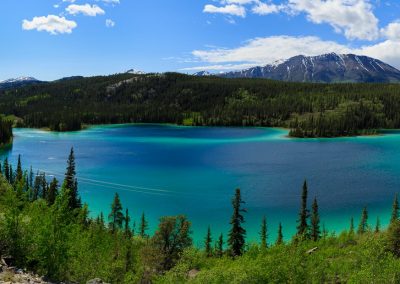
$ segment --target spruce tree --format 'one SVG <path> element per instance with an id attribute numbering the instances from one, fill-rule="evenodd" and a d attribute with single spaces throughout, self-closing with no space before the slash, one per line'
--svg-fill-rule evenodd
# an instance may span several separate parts
<path id="1" fill-rule="evenodd" d="M 145 217 L 145 213 L 143 212 L 141 216 L 140 227 L 139 231 L 139 235 L 143 238 L 149 237 L 148 236 L 146 232 L 148 228 L 148 223 Z"/>
<path id="2" fill-rule="evenodd" d="M 349 233 L 350 235 L 354 235 L 354 218 L 352 217 L 350 222 L 350 226 Z"/>
<path id="3" fill-rule="evenodd" d="M 375 227 L 375 231 L 373 232 L 378 233 L 380 232 L 380 220 L 378 216 L 377 218 Z"/>
<path id="4" fill-rule="evenodd" d="M 116 193 L 113 202 L 111 206 L 111 211 L 109 215 L 109 226 L 112 232 L 114 232 L 118 229 L 121 229 L 123 224 L 124 218 L 122 211 L 123 210 L 118 193 Z"/>
<path id="5" fill-rule="evenodd" d="M 205 252 L 207 257 L 211 257 L 212 255 L 212 249 L 211 245 L 212 241 L 211 229 L 209 225 L 207 232 L 207 234 L 205 238 Z"/>
<path id="6" fill-rule="evenodd" d="M 392 207 L 391 219 L 390 220 L 390 225 L 394 223 L 395 221 L 399 219 L 399 208 L 398 195 L 396 192 L 394 199 Z"/>
<path id="7" fill-rule="evenodd" d="M 19 182 L 23 180 L 23 174 L 21 160 L 21 155 L 18 155 L 18 160 L 16 174 L 16 182 Z"/>
<path id="8" fill-rule="evenodd" d="M 4 161 L 4 175 L 7 181 L 10 182 L 10 174 L 9 167 L 8 158 L 6 157 Z"/>
<path id="9" fill-rule="evenodd" d="M 223 247 L 224 245 L 223 234 L 221 233 L 216 244 L 216 250 L 215 248 L 216 254 L 218 257 L 222 257 L 224 252 Z"/>
<path id="10" fill-rule="evenodd" d="M 14 174 L 13 169 L 11 164 L 9 164 L 9 182 L 10 184 L 14 184 Z"/>
<path id="11" fill-rule="evenodd" d="M 303 185 L 301 201 L 301 208 L 300 208 L 298 224 L 297 229 L 297 235 L 303 237 L 308 238 L 309 232 L 308 217 L 309 219 L 309 212 L 307 208 L 308 189 L 307 185 L 307 181 L 305 180 Z"/>
<path id="12" fill-rule="evenodd" d="M 49 205 L 53 205 L 55 201 L 58 194 L 58 182 L 55 176 L 50 184 L 48 192 L 47 197 L 46 199 Z"/>
<path id="13" fill-rule="evenodd" d="M 130 219 L 128 208 L 127 208 L 125 213 L 124 222 L 124 226 L 125 236 L 127 237 L 131 237 L 132 235 L 130 228 L 130 221 L 131 217 Z"/>
<path id="14" fill-rule="evenodd" d="M 34 187 L 33 186 L 34 179 L 34 175 L 33 170 L 31 165 L 29 175 L 29 183 L 28 183 L 30 188 Z"/>
<path id="15" fill-rule="evenodd" d="M 276 245 L 280 245 L 283 244 L 283 238 L 282 225 L 283 224 L 279 223 L 278 230 L 278 235 L 276 241 Z"/>
<path id="16" fill-rule="evenodd" d="M 368 214 L 367 209 L 368 208 L 364 207 L 362 213 L 360 221 L 357 232 L 358 234 L 362 234 L 366 232 L 368 228 Z"/>
<path id="17" fill-rule="evenodd" d="M 47 186 L 48 187 L 46 179 L 45 173 L 42 173 L 41 178 L 41 198 L 45 199 L 46 201 L 47 199 L 48 191 L 47 188 L 48 190 Z"/>
<path id="18" fill-rule="evenodd" d="M 67 162 L 67 167 L 65 175 L 64 183 L 63 184 L 63 188 L 69 191 L 69 207 L 72 209 L 80 208 L 81 207 L 81 203 L 80 198 L 78 192 L 77 181 L 76 177 L 75 160 L 74 151 L 72 147 Z"/>
<path id="19" fill-rule="evenodd" d="M 241 226 L 244 222 L 244 218 L 242 214 L 247 211 L 245 209 L 241 209 L 241 205 L 245 203 L 242 201 L 240 189 L 236 189 L 235 195 L 232 201 L 233 212 L 230 223 L 232 227 L 229 233 L 228 241 L 230 253 L 233 257 L 242 255 L 244 250 L 246 230 Z"/>
<path id="20" fill-rule="evenodd" d="M 311 238 L 314 242 L 315 241 L 319 240 L 321 236 L 320 227 L 320 219 L 318 209 L 318 205 L 317 200 L 315 197 L 312 206 L 311 225 Z"/>
<path id="21" fill-rule="evenodd" d="M 260 234 L 261 243 L 261 247 L 262 249 L 266 249 L 268 246 L 267 240 L 268 236 L 267 229 L 267 221 L 265 215 L 262 220 Z"/>

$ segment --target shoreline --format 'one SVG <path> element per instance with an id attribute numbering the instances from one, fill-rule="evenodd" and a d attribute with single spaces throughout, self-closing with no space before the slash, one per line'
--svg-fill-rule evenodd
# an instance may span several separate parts
<path id="1" fill-rule="evenodd" d="M 252 129 L 272 129 L 289 132 L 291 128 L 287 128 L 280 126 L 275 127 L 271 126 L 213 126 L 215 125 L 208 126 L 200 125 L 202 126 L 184 125 L 172 123 L 144 123 L 140 122 L 138 123 L 126 123 L 104 124 L 83 124 L 81 130 L 61 131 L 53 131 L 48 127 L 37 128 L 33 127 L 15 127 L 12 129 L 34 129 L 43 131 L 47 132 L 58 133 L 68 133 L 84 131 L 92 128 L 99 127 L 115 127 L 138 126 L 149 126 L 153 125 L 157 126 L 166 126 L 184 128 L 239 128 L 243 129 L 247 128 Z M 387 134 L 395 134 L 400 133 L 400 129 L 380 129 L 374 134 L 348 135 L 341 136 L 323 137 L 298 137 L 287 135 L 283 137 L 290 139 L 308 140 L 321 139 L 332 139 L 347 138 L 368 137 L 372 138 L 385 136 Z M 5 146 L 0 145 L 0 149 Z M 12 141 L 9 143 L 12 144 Z"/>

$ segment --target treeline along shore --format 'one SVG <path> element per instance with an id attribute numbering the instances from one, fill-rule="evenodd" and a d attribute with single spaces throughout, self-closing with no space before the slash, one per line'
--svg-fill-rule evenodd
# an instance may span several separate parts
<path id="1" fill-rule="evenodd" d="M 257 79 L 228 79 L 211 76 L 200 77 L 174 73 L 137 75 L 131 74 L 122 74 L 84 78 L 85 77 L 73 77 L 47 83 L 41 83 L 14 89 L 0 90 L 0 113 L 17 117 L 16 127 L 46 128 L 56 131 L 80 130 L 84 124 L 141 123 L 172 123 L 180 125 L 207 126 L 251 126 L 282 127 L 290 129 L 290 137 L 332 137 L 377 134 L 380 129 L 400 129 L 400 86 L 396 84 L 370 83 L 342 83 L 336 84 L 294 83 Z"/>
<path id="2" fill-rule="evenodd" d="M 0 254 L 12 266 L 43 275 L 45 279 L 56 282 L 65 281 L 84 283 L 90 279 L 98 278 L 111 283 L 334 283 L 368 283 L 372 280 L 377 283 L 400 283 L 400 236 L 399 203 L 396 195 L 393 202 L 389 227 L 382 229 L 378 218 L 372 225 L 369 221 L 367 208 L 362 208 L 359 223 L 355 225 L 353 220 L 342 220 L 349 223 L 349 229 L 338 234 L 331 232 L 320 226 L 319 206 L 316 196 L 309 201 L 309 190 L 306 180 L 299 194 L 299 209 L 296 234 L 285 238 L 281 222 L 277 232 L 271 232 L 268 227 L 268 216 L 260 216 L 259 242 L 246 242 L 246 212 L 240 189 L 235 189 L 232 201 L 232 212 L 229 231 L 215 234 L 216 228 L 204 228 L 204 246 L 193 247 L 191 223 L 184 215 L 161 217 L 154 234 L 148 234 L 148 224 L 145 213 L 140 216 L 131 216 L 128 209 L 123 207 L 123 200 L 116 194 L 106 215 L 102 213 L 94 218 L 90 217 L 88 204 L 83 204 L 79 194 L 74 152 L 71 148 L 63 181 L 48 178 L 45 173 L 35 173 L 31 170 L 23 170 L 20 156 L 15 170 L 6 158 L 0 165 Z"/>

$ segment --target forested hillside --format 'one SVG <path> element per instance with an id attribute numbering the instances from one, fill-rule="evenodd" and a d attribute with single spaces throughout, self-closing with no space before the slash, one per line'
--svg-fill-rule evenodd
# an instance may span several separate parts
<path id="1" fill-rule="evenodd" d="M 0 147 L 10 143 L 12 140 L 13 135 L 12 128 L 13 123 L 12 120 L 0 116 Z"/>
<path id="2" fill-rule="evenodd" d="M 199 77 L 173 73 L 136 75 L 132 74 L 122 74 L 103 77 L 73 78 L 0 92 L 0 113 L 22 118 L 17 125 L 31 127 L 46 127 L 56 131 L 78 130 L 85 124 L 144 122 L 149 123 L 173 123 L 186 125 L 263 126 L 275 126 L 291 128 L 291 136 L 304 137 L 328 137 L 367 134 L 373 134 L 382 128 L 400 128 L 400 86 L 395 84 L 321 84 L 280 82 L 261 79 L 227 79 L 215 77 Z"/>
<path id="3" fill-rule="evenodd" d="M 37 273 L 54 282 L 67 281 L 85 284 L 87 280 L 99 277 L 109 283 L 338 283 L 370 283 L 372 279 L 377 283 L 400 283 L 400 236 L 399 203 L 396 195 L 393 204 L 389 229 L 381 231 L 379 220 L 370 222 L 367 208 L 362 209 L 358 225 L 351 220 L 342 220 L 349 223 L 349 230 L 338 234 L 326 231 L 321 224 L 317 199 L 313 200 L 310 207 L 308 196 L 308 186 L 306 182 L 299 194 L 299 207 L 297 231 L 295 236 L 286 236 L 280 225 L 277 232 L 270 232 L 268 225 L 268 216 L 260 216 L 260 237 L 258 242 L 246 243 L 246 212 L 240 189 L 235 190 L 232 202 L 232 212 L 229 232 L 215 235 L 216 228 L 204 228 L 204 246 L 195 248 L 192 243 L 190 222 L 184 215 L 161 217 L 157 229 L 153 235 L 149 235 L 146 215 L 132 216 L 123 206 L 124 202 L 116 193 L 108 212 L 93 219 L 89 215 L 89 207 L 80 200 L 76 173 L 74 153 L 71 149 L 63 182 L 46 178 L 46 174 L 23 170 L 23 164 L 20 158 L 14 171 L 7 159 L 1 164 L 0 185 L 0 258 L 6 258 L 9 265 Z"/>

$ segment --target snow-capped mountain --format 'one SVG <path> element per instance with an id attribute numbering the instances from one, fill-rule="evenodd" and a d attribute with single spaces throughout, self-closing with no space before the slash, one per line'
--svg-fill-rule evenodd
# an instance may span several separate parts
<path id="1" fill-rule="evenodd" d="M 19 78 L 15 78 L 4 80 L 5 81 L 0 81 L 0 89 L 4 89 L 9 88 L 19 87 L 27 85 L 42 82 L 32 77 L 17 77 Z"/>
<path id="2" fill-rule="evenodd" d="M 209 76 L 213 75 L 213 74 L 207 71 L 200 71 L 195 73 L 194 72 L 193 76 Z"/>
<path id="3" fill-rule="evenodd" d="M 263 78 L 286 81 L 299 82 L 322 82 L 326 83 L 337 82 L 400 82 L 400 71 L 397 69 L 379 60 L 370 57 L 351 54 L 342 54 L 330 53 L 317 56 L 305 56 L 299 55 L 286 60 L 280 60 L 265 66 L 259 66 L 239 71 L 235 71 L 219 74 L 219 76 L 229 78 Z"/>
<path id="4" fill-rule="evenodd" d="M 125 72 L 125 73 L 137 75 L 142 75 L 146 74 L 146 72 L 139 70 L 133 69 L 129 69 L 129 70 Z"/>

